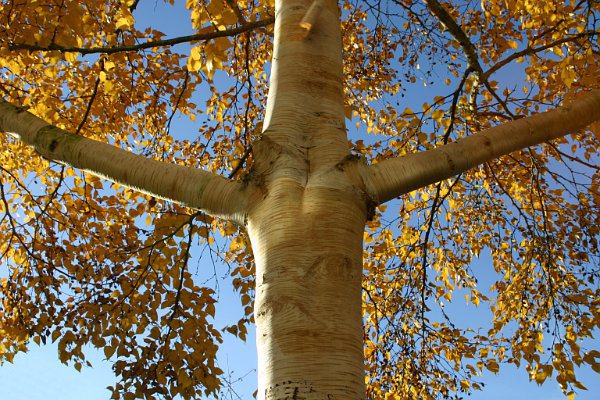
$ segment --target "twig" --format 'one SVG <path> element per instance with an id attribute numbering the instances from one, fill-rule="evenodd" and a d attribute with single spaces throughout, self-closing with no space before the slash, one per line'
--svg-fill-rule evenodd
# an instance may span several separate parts
<path id="1" fill-rule="evenodd" d="M 41 46 L 37 44 L 18 44 L 12 43 L 8 45 L 9 50 L 46 51 L 58 51 L 62 53 L 69 52 L 79 53 L 83 55 L 90 54 L 112 54 L 122 52 L 136 51 L 146 49 L 169 46 L 196 41 L 204 41 L 221 37 L 234 36 L 251 30 L 256 28 L 268 26 L 274 22 L 275 18 L 271 16 L 263 20 L 248 23 L 242 26 L 221 31 L 215 31 L 208 33 L 202 33 L 162 40 L 153 41 L 127 46 L 95 47 L 91 48 L 79 47 L 71 47 L 54 44 L 50 44 L 46 46 Z"/>

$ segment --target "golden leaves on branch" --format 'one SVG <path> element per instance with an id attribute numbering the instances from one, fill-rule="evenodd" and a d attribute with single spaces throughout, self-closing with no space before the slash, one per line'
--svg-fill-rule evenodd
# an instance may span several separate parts
<path id="1" fill-rule="evenodd" d="M 191 72 L 196 72 L 201 70 L 205 73 L 209 80 L 211 81 L 217 69 L 223 69 L 223 65 L 228 59 L 228 51 L 232 45 L 229 38 L 224 37 L 222 38 L 218 38 L 212 41 L 198 45 L 191 49 L 190 57 L 188 59 L 187 69 Z"/>

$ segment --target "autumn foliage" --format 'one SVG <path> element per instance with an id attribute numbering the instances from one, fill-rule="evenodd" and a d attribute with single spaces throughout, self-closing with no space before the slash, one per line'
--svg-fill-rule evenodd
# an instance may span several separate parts
<path id="1" fill-rule="evenodd" d="M 498 372 L 505 362 L 521 367 L 534 383 L 555 379 L 569 398 L 586 387 L 576 376 L 576 367 L 587 366 L 600 373 L 600 349 L 594 343 L 600 323 L 600 194 L 598 160 L 600 123 L 542 145 L 517 151 L 374 207 L 364 233 L 363 294 L 364 351 L 368 399 L 451 399 L 483 388 L 482 371 Z M 112 386 L 113 398 L 189 398 L 218 393 L 224 384 L 216 355 L 224 334 L 245 338 L 254 320 L 255 270 L 249 236 L 236 223 L 111 182 L 40 156 L 35 149 L 4 133 L 0 135 L 0 359 L 8 361 L 33 343 L 58 342 L 60 360 L 79 369 L 87 365 L 84 346 L 101 348 L 120 380 Z M 141 16 L 155 5 L 144 0 L 117 1 L 5 0 L 0 6 L 0 92 L 3 99 L 66 131 L 163 162 L 206 170 L 240 182 L 252 179 L 253 145 L 262 135 L 275 21 L 274 1 L 186 0 L 187 37 L 159 31 Z M 398 0 L 376 2 L 347 0 L 340 2 L 344 63 L 344 101 L 352 155 L 366 164 L 428 150 L 578 99 L 600 86 L 600 3 L 596 1 L 556 1 L 498 0 L 453 2 Z M 215 326 L 214 317 L 219 311 L 218 281 L 224 276 L 233 285 L 245 313 L 232 316 L 228 326 Z M 466 307 L 479 317 L 473 321 L 456 320 L 456 306 Z M 163 7 L 170 12 L 185 5 L 172 0 Z"/>

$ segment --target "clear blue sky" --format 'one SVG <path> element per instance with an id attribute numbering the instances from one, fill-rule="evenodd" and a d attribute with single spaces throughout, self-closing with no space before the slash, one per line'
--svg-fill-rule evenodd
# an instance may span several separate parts
<path id="1" fill-rule="evenodd" d="M 115 377 L 112 372 L 109 363 L 103 360 L 103 353 L 90 348 L 87 353 L 95 368 L 84 368 L 78 373 L 74 368 L 65 366 L 58 361 L 56 346 L 50 345 L 40 348 L 33 344 L 29 353 L 16 356 L 13 364 L 5 364 L 0 367 L 0 398 L 8 400 L 108 400 L 110 396 L 105 387 L 115 384 Z M 503 366 L 499 375 L 488 373 L 482 379 L 486 385 L 484 392 L 476 392 L 471 398 L 478 400 L 517 400 L 534 399 L 556 400 L 565 399 L 556 382 L 549 378 L 542 387 L 529 382 L 525 370 L 517 371 L 513 366 Z M 251 399 L 256 386 L 256 354 L 254 344 L 254 335 L 252 331 L 247 342 L 243 343 L 229 335 L 224 336 L 225 341 L 220 350 L 219 365 L 225 372 L 229 371 L 234 380 L 243 377 L 241 381 L 232 383 L 236 393 L 222 393 L 222 399 Z M 176 2 L 176 7 L 166 9 L 161 0 L 142 2 L 136 15 L 140 23 L 153 26 L 167 33 L 167 37 L 182 35 L 191 33 L 183 2 Z M 226 322 L 231 322 L 229 314 L 240 315 L 237 298 L 227 298 L 227 283 L 221 283 L 221 296 L 226 305 L 217 308 L 216 325 L 221 328 Z M 580 371 L 580 377 L 590 391 L 578 393 L 576 399 L 587 400 L 600 400 L 600 377 L 589 369 Z M 463 311 L 459 318 L 467 319 L 473 317 L 473 310 L 466 306 L 461 305 L 455 308 Z M 477 268 L 492 268 L 488 260 L 483 260 Z M 182 127 L 174 121 L 173 132 Z M 411 99 L 417 103 L 423 99 Z M 212 269 L 212 265 L 205 266 Z"/>

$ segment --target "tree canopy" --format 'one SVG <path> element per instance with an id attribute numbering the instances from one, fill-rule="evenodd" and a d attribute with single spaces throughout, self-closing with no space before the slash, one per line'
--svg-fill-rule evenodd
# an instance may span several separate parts
<path id="1" fill-rule="evenodd" d="M 399 196 L 384 193 L 371 215 L 364 235 L 363 296 L 364 348 L 368 398 L 451 398 L 482 389 L 481 371 L 497 372 L 503 362 L 523 367 L 535 383 L 555 378 L 569 398 L 586 386 L 575 377 L 576 366 L 587 365 L 600 373 L 600 349 L 592 345 L 600 323 L 600 235 L 598 150 L 600 122 L 565 137 L 506 155 L 444 180 Z M 31 343 L 58 342 L 60 360 L 79 369 L 87 363 L 83 349 L 88 344 L 103 350 L 120 379 L 112 388 L 114 398 L 194 397 L 218 392 L 222 382 L 215 355 L 224 334 L 245 338 L 254 320 L 255 268 L 249 239 L 239 219 L 223 219 L 195 209 L 195 204 L 152 195 L 55 162 L 13 136 L 1 134 L 0 165 L 0 358 L 9 361 Z M 82 136 L 151 160 L 173 164 L 174 177 L 181 173 L 178 165 L 215 173 L 239 183 L 251 178 L 256 149 L 252 145 L 262 137 L 273 46 L 274 1 L 186 0 L 190 36 L 173 36 L 135 20 L 142 7 L 153 7 L 152 1 L 3 0 L 0 9 L 0 106 L 16 115 L 30 113 L 69 133 L 73 144 Z M 562 1 L 497 0 L 481 1 L 344 0 L 340 2 L 344 69 L 344 103 L 353 157 L 371 165 L 436 148 L 496 126 L 574 102 L 600 87 L 600 2 L 594 0 Z M 222 330 L 212 322 L 219 306 L 213 271 L 199 271 L 197 258 L 221 260 L 225 265 L 214 276 L 228 275 L 245 311 Z M 465 303 L 484 310 L 489 321 L 455 322 L 447 304 Z M 486 272 L 473 264 L 487 253 L 494 259 Z M 182 118 L 190 119 L 185 130 L 171 129 Z M 131 179 L 124 164 L 122 184 Z M 169 1 L 172 7 L 183 7 L 182 2 Z"/>

